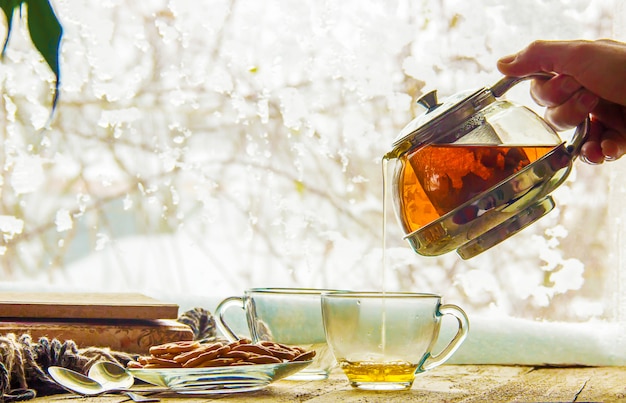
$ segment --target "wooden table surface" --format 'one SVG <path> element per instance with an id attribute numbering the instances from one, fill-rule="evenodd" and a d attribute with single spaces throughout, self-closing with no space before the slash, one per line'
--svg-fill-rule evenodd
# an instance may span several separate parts
<path id="1" fill-rule="evenodd" d="M 209 402 L 213 401 L 244 402 L 308 402 L 312 403 L 337 402 L 345 403 L 356 402 L 495 402 L 626 402 L 626 367 L 569 367 L 565 368 L 480 365 L 444 365 L 418 376 L 411 390 L 399 392 L 371 392 L 354 390 L 340 370 L 335 370 L 327 381 L 279 381 L 260 391 L 227 395 L 186 396 L 176 395 L 159 395 L 161 402 Z M 30 402 L 101 403 L 128 401 L 126 395 L 110 395 L 86 398 L 68 394 L 36 398 Z"/>

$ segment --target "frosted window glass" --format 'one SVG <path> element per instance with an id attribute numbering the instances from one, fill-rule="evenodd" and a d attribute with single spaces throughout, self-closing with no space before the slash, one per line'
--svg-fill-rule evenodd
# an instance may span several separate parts
<path id="1" fill-rule="evenodd" d="M 207 7 L 193 1 L 144 1 L 140 2 L 57 0 L 52 2 L 65 31 L 61 62 L 61 95 L 54 122 L 46 129 L 53 77 L 29 41 L 24 25 L 16 22 L 6 57 L 0 65 L 2 139 L 0 189 L 0 275 L 2 288 L 37 287 L 95 289 L 99 291 L 137 291 L 175 298 L 198 297 L 209 304 L 249 287 L 280 286 L 368 289 L 395 289 L 441 293 L 446 301 L 460 304 L 475 318 L 505 317 L 523 321 L 544 321 L 574 324 L 626 321 L 624 238 L 624 161 L 593 167 L 577 162 L 571 177 L 554 195 L 558 209 L 512 239 L 467 262 L 452 254 L 432 259 L 411 252 L 392 213 L 388 224 L 389 268 L 382 274 L 382 179 L 380 161 L 404 125 L 420 112 L 414 102 L 424 92 L 437 88 L 441 96 L 493 84 L 501 77 L 494 66 L 499 57 L 517 51 L 535 39 L 624 38 L 624 5 L 618 1 L 390 1 L 295 1 L 214 1 Z M 520 102 L 530 104 L 526 86 L 509 94 Z"/>

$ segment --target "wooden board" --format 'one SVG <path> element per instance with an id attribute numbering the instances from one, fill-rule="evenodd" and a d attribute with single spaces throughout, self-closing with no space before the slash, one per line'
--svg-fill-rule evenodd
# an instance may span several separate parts
<path id="1" fill-rule="evenodd" d="M 19 337 L 24 334 L 29 334 L 33 342 L 37 342 L 42 336 L 51 340 L 56 339 L 62 342 L 73 340 L 79 348 L 96 347 L 107 347 L 114 351 L 119 351 L 147 355 L 151 346 L 181 340 L 192 340 L 194 335 L 190 327 L 174 320 L 116 320 L 112 321 L 100 320 L 67 320 L 35 320 L 5 321 L 0 318 L 0 335 L 5 335 L 11 333 Z"/>
<path id="2" fill-rule="evenodd" d="M 225 399 L 223 395 L 209 395 L 203 396 L 185 395 L 184 403 L 228 402 L 233 403 L 286 403 L 290 402 L 311 403 L 334 403 L 339 401 L 345 403 L 386 403 L 391 402 L 414 403 L 535 402 L 626 402 L 626 388 L 623 383 L 626 376 L 626 367 L 587 367 L 553 368 L 480 365 L 444 365 L 418 375 L 410 391 L 364 391 L 353 389 L 339 369 L 335 369 L 327 381 L 295 381 L 281 380 L 262 390 L 245 393 L 236 393 Z M 118 403 L 121 397 L 112 395 L 94 397 L 80 397 L 80 403 Z M 40 397 L 28 402 L 37 403 L 49 402 L 68 403 L 75 398 L 67 394 L 54 396 Z M 162 403 L 178 403 L 183 401 L 180 395 L 158 395 Z"/>
<path id="3" fill-rule="evenodd" d="M 133 293 L 36 293 L 0 292 L 0 318 L 39 318 L 62 319 L 112 319 L 135 320 L 177 319 L 178 314 L 178 305 L 159 301 L 141 294 Z"/>

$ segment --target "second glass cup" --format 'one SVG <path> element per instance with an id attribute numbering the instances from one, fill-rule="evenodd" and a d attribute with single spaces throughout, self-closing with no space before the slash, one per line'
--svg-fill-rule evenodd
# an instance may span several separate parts
<path id="1" fill-rule="evenodd" d="M 367 390 L 397 390 L 410 389 L 417 373 L 424 372 L 442 364 L 454 353 L 464 340 L 469 328 L 469 321 L 464 311 L 456 305 L 447 304 L 442 305 L 440 296 L 433 294 L 387 292 L 330 292 L 322 294 L 322 313 L 328 343 L 340 367 L 346 375 L 352 386 Z M 442 315 L 452 315 L 458 322 L 458 331 L 450 342 L 438 353 L 434 354 L 432 350 L 439 336 Z"/>
<path id="2" fill-rule="evenodd" d="M 321 293 L 326 292 L 331 292 L 336 290 L 322 289 L 294 288 L 253 288 L 245 291 L 243 296 L 235 296 L 227 298 L 218 305 L 215 312 L 217 328 L 231 341 L 240 339 L 225 320 L 225 313 L 229 308 L 236 307 L 244 310 L 252 342 L 269 341 L 294 346 L 299 346 L 307 350 L 316 350 L 316 355 L 311 364 L 299 372 L 286 379 L 293 380 L 322 380 L 328 378 L 329 372 L 335 364 L 335 360 L 327 345 L 323 324 L 321 310 Z"/>

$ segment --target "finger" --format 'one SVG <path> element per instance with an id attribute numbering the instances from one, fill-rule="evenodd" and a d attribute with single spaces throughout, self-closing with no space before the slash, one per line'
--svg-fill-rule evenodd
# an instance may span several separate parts
<path id="1" fill-rule="evenodd" d="M 601 146 L 601 138 L 604 131 L 604 126 L 599 122 L 592 119 L 588 135 L 584 143 L 581 148 L 580 155 L 581 160 L 592 165 L 604 163 L 604 155 Z"/>
<path id="2" fill-rule="evenodd" d="M 604 156 L 600 144 L 596 142 L 589 141 L 584 143 L 581 149 L 580 156 L 581 160 L 588 164 L 593 165 L 602 164 L 604 161 Z"/>
<path id="3" fill-rule="evenodd" d="M 531 82 L 531 96 L 540 106 L 553 107 L 564 103 L 567 101 L 582 88 L 581 84 L 571 76 L 563 75 L 557 75 L 550 79 L 536 79 Z"/>
<path id="4" fill-rule="evenodd" d="M 605 129 L 606 130 L 614 130 L 618 133 L 621 133 L 622 137 L 626 137 L 626 107 L 614 104 L 601 99 L 597 106 L 593 109 L 592 116 L 594 121 L 601 122 Z"/>
<path id="5" fill-rule="evenodd" d="M 604 160 L 609 161 L 613 161 L 618 159 L 623 156 L 626 151 L 626 139 L 622 136 L 615 130 L 608 130 L 603 133 L 602 138 L 600 145 Z"/>
<path id="6" fill-rule="evenodd" d="M 582 89 L 577 92 L 563 104 L 553 107 L 547 108 L 545 115 L 546 120 L 552 124 L 558 131 L 566 130 L 576 126 L 583 122 L 593 110 L 600 100 L 596 95 L 584 89 Z"/>

